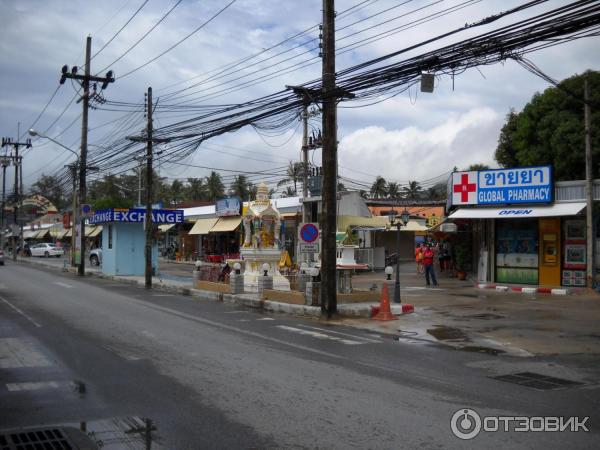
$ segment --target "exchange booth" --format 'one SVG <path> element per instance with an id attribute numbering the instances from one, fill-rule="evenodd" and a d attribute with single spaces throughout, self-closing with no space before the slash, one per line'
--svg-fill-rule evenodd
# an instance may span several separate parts
<path id="1" fill-rule="evenodd" d="M 102 273 L 109 275 L 143 276 L 145 272 L 145 222 L 146 210 L 141 208 L 119 209 L 110 208 L 96 211 L 89 221 L 95 224 L 103 224 L 102 235 Z M 183 210 L 152 209 L 152 222 L 157 225 L 183 223 Z M 158 267 L 157 260 L 158 254 L 157 235 L 156 231 L 159 227 L 155 226 L 152 241 L 152 262 L 153 272 L 156 273 Z"/>

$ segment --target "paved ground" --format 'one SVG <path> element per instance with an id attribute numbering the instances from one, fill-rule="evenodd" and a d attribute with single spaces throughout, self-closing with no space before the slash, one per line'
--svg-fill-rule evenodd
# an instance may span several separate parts
<path id="1" fill-rule="evenodd" d="M 417 339 L 441 343 L 453 347 L 493 353 L 506 353 L 517 356 L 552 355 L 600 354 L 600 333 L 597 325 L 600 321 L 600 297 L 597 293 L 580 290 L 568 296 L 506 292 L 475 288 L 473 282 L 457 280 L 444 273 L 438 274 L 439 288 L 426 288 L 423 275 L 415 272 L 413 263 L 402 263 L 401 268 L 401 295 L 403 303 L 415 304 L 415 313 L 401 316 L 400 320 L 384 323 L 363 319 L 344 319 L 339 323 L 380 333 L 408 336 Z M 155 281 L 174 286 L 191 286 L 193 263 L 179 263 L 159 260 L 160 277 Z M 355 276 L 353 284 L 355 289 L 369 290 L 374 284 L 378 290 L 385 276 L 382 272 L 367 272 Z M 27 258 L 29 262 L 49 264 L 58 268 L 64 265 L 61 259 Z M 92 266 L 89 271 L 97 271 Z"/>
<path id="2" fill-rule="evenodd" d="M 2 407 L 1 428 L 86 421 L 114 422 L 116 417 L 150 417 L 156 425 L 155 437 L 167 449 L 224 448 L 545 448 L 597 448 L 600 418 L 600 370 L 597 355 L 555 356 L 525 358 L 461 351 L 404 336 L 394 339 L 389 335 L 279 314 L 262 314 L 224 303 L 205 301 L 93 277 L 81 278 L 59 271 L 9 263 L 0 269 L 0 403 Z M 468 406 L 483 416 L 589 416 L 590 433 L 547 433 L 487 432 L 470 441 L 460 441 L 450 432 L 450 419 L 454 412 Z M 582 382 L 581 386 L 545 391 L 489 378 L 517 372 L 532 372 Z M 83 394 L 76 388 L 77 382 L 86 384 Z"/>

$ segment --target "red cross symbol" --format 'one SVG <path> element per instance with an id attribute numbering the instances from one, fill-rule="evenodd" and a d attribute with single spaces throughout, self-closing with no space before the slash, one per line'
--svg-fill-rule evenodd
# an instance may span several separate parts
<path id="1" fill-rule="evenodd" d="M 468 202 L 468 196 L 470 192 L 476 192 L 476 183 L 469 183 L 468 174 L 461 174 L 461 180 L 460 184 L 455 184 L 453 188 L 453 193 L 461 193 L 461 202 Z"/>

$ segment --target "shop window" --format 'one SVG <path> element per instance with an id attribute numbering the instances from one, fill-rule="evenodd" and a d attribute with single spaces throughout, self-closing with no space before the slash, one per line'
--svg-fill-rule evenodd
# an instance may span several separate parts
<path id="1" fill-rule="evenodd" d="M 538 225 L 537 220 L 497 220 L 496 225 L 496 281 L 505 283 L 538 284 Z"/>

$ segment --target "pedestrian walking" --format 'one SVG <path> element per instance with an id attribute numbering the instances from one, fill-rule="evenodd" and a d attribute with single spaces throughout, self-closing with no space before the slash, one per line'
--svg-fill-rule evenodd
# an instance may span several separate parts
<path id="1" fill-rule="evenodd" d="M 423 253 L 423 263 L 425 271 L 426 285 L 430 287 L 430 279 L 434 286 L 438 286 L 437 280 L 435 274 L 434 264 L 434 259 L 435 255 L 433 250 L 429 246 L 425 246 Z"/>

